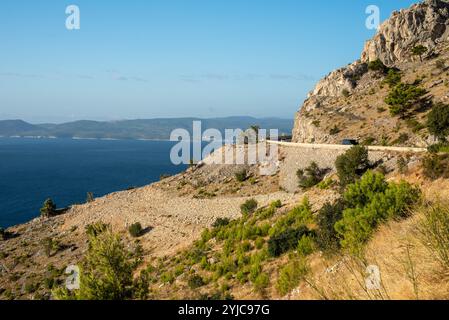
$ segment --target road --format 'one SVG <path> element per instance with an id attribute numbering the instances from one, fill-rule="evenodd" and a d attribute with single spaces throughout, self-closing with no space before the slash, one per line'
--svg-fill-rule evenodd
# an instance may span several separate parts
<path id="1" fill-rule="evenodd" d="M 348 150 L 353 146 L 340 145 L 334 144 L 312 144 L 300 143 L 286 142 L 274 141 L 268 140 L 267 143 L 274 144 L 287 147 L 302 148 L 315 149 Z M 374 146 L 367 146 L 368 150 L 371 151 L 397 152 L 404 153 L 424 153 L 428 151 L 426 148 L 401 147 L 396 147 Z"/>

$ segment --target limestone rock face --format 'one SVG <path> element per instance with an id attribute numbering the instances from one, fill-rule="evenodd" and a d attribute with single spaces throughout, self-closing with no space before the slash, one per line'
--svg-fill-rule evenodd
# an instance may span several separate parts
<path id="1" fill-rule="evenodd" d="M 362 54 L 361 61 L 366 62 L 380 59 L 386 65 L 393 66 L 402 60 L 410 59 L 410 48 L 419 45 L 425 45 L 429 50 L 430 54 L 439 42 L 447 40 L 449 35 L 448 29 L 449 23 L 449 2 L 442 0 L 427 0 L 422 3 L 416 4 L 408 9 L 394 12 L 390 18 L 380 26 L 378 33 L 370 40 L 366 44 Z"/>
<path id="2" fill-rule="evenodd" d="M 332 72 L 327 76 L 323 79 L 319 81 L 314 90 L 309 94 L 309 98 L 320 96 L 331 96 L 336 97 L 342 95 L 344 90 L 345 90 L 349 93 L 355 88 L 357 79 L 367 72 L 367 64 L 358 61 L 354 63 L 343 68 L 338 69 Z"/>
<path id="3" fill-rule="evenodd" d="M 308 118 L 308 113 L 322 111 L 320 116 L 324 122 L 332 123 L 332 109 L 338 108 L 331 101 L 341 98 L 346 95 L 365 90 L 374 76 L 368 69 L 368 62 L 379 59 L 386 65 L 392 67 L 398 67 L 415 59 L 411 54 L 411 48 L 418 45 L 425 45 L 429 51 L 425 54 L 430 56 L 439 52 L 440 44 L 449 42 L 449 0 L 426 0 L 407 8 L 393 13 L 391 17 L 380 26 L 376 35 L 366 43 L 360 60 L 330 73 L 316 84 L 315 88 L 311 91 L 296 116 L 293 136 L 294 142 L 317 142 L 324 143 L 333 141 L 328 131 L 318 128 L 313 122 L 317 120 Z"/>

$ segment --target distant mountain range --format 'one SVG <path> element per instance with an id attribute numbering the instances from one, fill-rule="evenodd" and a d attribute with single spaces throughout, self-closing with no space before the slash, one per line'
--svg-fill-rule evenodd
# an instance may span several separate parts
<path id="1" fill-rule="evenodd" d="M 0 136 L 5 137 L 45 137 L 68 138 L 74 138 L 117 139 L 155 139 L 168 140 L 172 131 L 178 128 L 185 129 L 192 133 L 193 121 L 202 121 L 202 131 L 211 128 L 218 129 L 224 134 L 224 129 L 246 129 L 253 125 L 257 125 L 264 129 L 278 129 L 280 134 L 291 134 L 293 126 L 293 119 L 265 118 L 260 119 L 251 117 L 228 117 L 224 118 L 211 118 L 207 119 L 191 118 L 175 118 L 136 120 L 127 120 L 106 122 L 85 120 L 58 124 L 31 124 L 21 120 L 0 120 Z"/>

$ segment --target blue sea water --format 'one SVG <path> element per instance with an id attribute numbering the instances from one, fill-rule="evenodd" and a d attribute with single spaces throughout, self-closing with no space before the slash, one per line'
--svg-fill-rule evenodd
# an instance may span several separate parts
<path id="1" fill-rule="evenodd" d="M 109 193 L 126 189 L 132 187 L 140 187 L 159 180 L 161 174 L 175 174 L 185 170 L 186 166 L 174 166 L 170 160 L 170 151 L 174 143 L 167 141 L 132 141 L 53 139 L 30 139 L 0 138 L 0 227 L 7 227 L 26 222 L 38 216 L 40 207 L 47 198 L 52 198 L 59 208 L 65 207 L 75 203 L 85 203 L 87 192 L 93 192 L 95 197 L 103 196 Z"/>

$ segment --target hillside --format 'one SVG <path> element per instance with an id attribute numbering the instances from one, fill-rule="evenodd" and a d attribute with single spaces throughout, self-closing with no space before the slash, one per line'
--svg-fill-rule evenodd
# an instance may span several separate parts
<path id="1" fill-rule="evenodd" d="M 110 122 L 90 121 L 79 121 L 60 124 L 41 124 L 33 125 L 20 120 L 8 120 L 0 121 L 0 136 L 36 136 L 47 137 L 70 138 L 124 139 L 154 139 L 169 140 L 171 132 L 176 129 L 185 129 L 192 133 L 193 121 L 202 121 L 202 131 L 209 129 L 217 129 L 224 134 L 225 129 L 240 129 L 244 130 L 253 125 L 258 125 L 264 129 L 278 129 L 280 133 L 290 133 L 293 125 L 293 121 L 288 119 L 266 118 L 260 119 L 249 117 L 229 117 L 225 118 L 212 118 L 208 119 L 192 118 L 177 118 L 157 119 L 127 120 Z"/>
<path id="2" fill-rule="evenodd" d="M 392 145 L 426 147 L 436 141 L 426 128 L 427 115 L 433 105 L 449 102 L 447 91 L 449 84 L 449 42 L 447 41 L 449 33 L 449 3 L 441 0 L 432 0 L 414 5 L 410 8 L 393 13 L 391 17 L 381 25 L 376 36 L 367 42 L 359 60 L 349 65 L 332 72 L 319 82 L 309 95 L 295 118 L 294 140 L 298 142 L 321 142 L 328 143 L 339 142 L 343 138 L 352 138 L 375 145 Z M 407 114 L 401 115 L 391 114 L 386 98 L 400 83 L 409 84 L 425 90 L 425 94 L 410 103 L 407 107 Z M 423 46 L 425 51 L 421 56 L 413 55 L 413 48 Z"/>
<path id="3" fill-rule="evenodd" d="M 279 147 L 279 159 L 273 164 L 277 170 L 270 176 L 260 174 L 266 163 L 250 165 L 218 165 L 209 158 L 176 176 L 162 177 L 160 182 L 141 188 L 122 191 L 70 207 L 66 212 L 58 212 L 51 202 L 44 205 L 41 217 L 26 224 L 2 230 L 0 241 L 0 299 L 251 299 L 376 300 L 449 299 L 449 157 L 446 139 L 449 134 L 449 115 L 445 92 L 449 82 L 449 44 L 446 30 L 449 23 L 449 3 L 439 0 L 428 0 L 396 13 L 381 26 L 377 35 L 367 43 L 360 60 L 349 66 L 332 72 L 317 84 L 297 115 L 293 135 L 296 142 L 339 142 L 342 138 L 353 137 L 366 144 L 424 146 L 440 143 L 427 151 L 369 151 L 363 146 L 352 146 L 340 151 L 289 145 Z M 81 265 L 80 288 L 69 292 L 64 286 L 66 266 Z M 66 130 L 75 130 L 77 123 L 67 125 Z M 99 127 L 91 123 L 80 123 L 86 127 Z"/>

